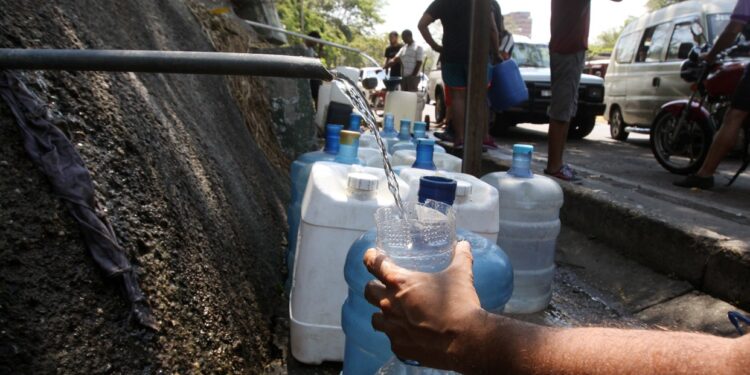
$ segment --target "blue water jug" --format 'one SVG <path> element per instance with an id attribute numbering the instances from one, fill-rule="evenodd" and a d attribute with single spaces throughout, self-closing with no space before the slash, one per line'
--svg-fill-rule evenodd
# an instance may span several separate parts
<path id="1" fill-rule="evenodd" d="M 492 109 L 498 112 L 504 111 L 512 107 L 520 104 L 528 100 L 529 96 L 528 91 L 517 64 L 513 59 L 509 59 L 494 66 L 492 70 L 492 83 L 488 95 Z"/>
<path id="2" fill-rule="evenodd" d="M 410 120 L 402 119 L 400 122 L 400 127 L 398 135 L 398 139 L 401 141 L 411 141 L 412 137 L 411 136 L 411 122 Z"/>
<path id="3" fill-rule="evenodd" d="M 395 144 L 399 142 L 398 133 L 395 129 L 395 124 L 394 115 L 390 113 L 385 113 L 383 123 L 383 128 L 380 134 L 383 140 L 384 144 L 387 148 L 388 153 L 393 153 L 392 149 Z"/>
<path id="4" fill-rule="evenodd" d="M 359 131 L 361 130 L 362 116 L 356 113 L 352 113 L 350 117 L 350 119 L 349 126 L 347 130 L 360 132 Z"/>
<path id="5" fill-rule="evenodd" d="M 363 256 L 368 249 L 376 247 L 377 231 L 373 229 L 361 236 L 351 247 L 347 256 L 344 272 L 348 287 L 348 297 L 342 308 L 342 325 L 346 338 L 343 374 L 375 374 L 393 355 L 390 349 L 390 343 L 386 335 L 373 329 L 371 323 L 371 316 L 379 310 L 364 299 L 364 290 L 367 283 L 374 279 L 363 264 Z M 465 230 L 457 229 L 457 239 L 470 242 L 474 259 L 473 269 L 474 275 L 474 284 L 484 309 L 497 312 L 502 311 L 506 302 L 510 299 L 513 288 L 513 271 L 507 256 L 497 245 L 480 236 Z M 450 204 L 455 200 L 456 183 L 445 183 L 447 179 L 432 176 L 420 183 L 420 202 L 430 199 Z"/>
<path id="6" fill-rule="evenodd" d="M 299 229 L 301 214 L 301 205 L 313 163 L 320 161 L 333 161 L 338 153 L 340 145 L 340 134 L 343 128 L 343 125 L 328 124 L 326 128 L 325 146 L 323 150 L 307 153 L 302 155 L 292 163 L 290 174 L 292 184 L 290 205 L 287 210 L 287 218 L 289 227 L 287 257 L 288 275 L 292 274 L 295 253 L 297 242 L 297 234 Z"/>

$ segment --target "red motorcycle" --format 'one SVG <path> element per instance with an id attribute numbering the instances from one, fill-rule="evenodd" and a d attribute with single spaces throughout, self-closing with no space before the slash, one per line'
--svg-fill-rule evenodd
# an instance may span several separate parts
<path id="1" fill-rule="evenodd" d="M 673 101 L 664 105 L 655 119 L 650 132 L 650 142 L 653 153 L 658 162 L 670 172 L 683 175 L 694 173 L 700 168 L 706 157 L 716 131 L 720 127 L 726 112 L 730 106 L 732 97 L 744 72 L 745 62 L 737 61 L 736 57 L 747 56 L 748 45 L 737 45 L 719 55 L 715 64 L 708 64 L 700 58 L 702 48 L 692 48 L 681 68 L 681 78 L 687 82 L 693 83 L 690 99 Z M 750 162 L 748 151 L 750 147 L 750 131 L 749 124 L 745 124 L 743 132 L 743 165 L 730 184 L 745 170 Z"/>

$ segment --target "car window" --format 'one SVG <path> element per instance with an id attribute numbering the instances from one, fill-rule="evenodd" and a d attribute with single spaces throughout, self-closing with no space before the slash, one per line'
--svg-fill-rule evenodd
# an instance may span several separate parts
<path id="1" fill-rule="evenodd" d="M 615 60 L 619 63 L 630 63 L 632 60 L 635 51 L 638 38 L 638 34 L 633 33 L 623 36 L 617 44 L 615 52 Z"/>
<path id="2" fill-rule="evenodd" d="M 695 38 L 691 30 L 691 26 L 693 22 L 687 22 L 676 25 L 670 41 L 669 48 L 667 55 L 667 61 L 675 61 L 680 60 L 679 55 L 678 57 L 680 46 L 685 43 L 691 43 L 695 46 Z"/>
<path id="3" fill-rule="evenodd" d="M 526 43 L 516 43 L 512 53 L 512 57 L 519 67 L 544 68 L 549 68 L 549 51 L 547 45 Z"/>
<path id="4" fill-rule="evenodd" d="M 635 62 L 659 62 L 668 43 L 671 24 L 666 23 L 646 29 L 640 43 Z"/>

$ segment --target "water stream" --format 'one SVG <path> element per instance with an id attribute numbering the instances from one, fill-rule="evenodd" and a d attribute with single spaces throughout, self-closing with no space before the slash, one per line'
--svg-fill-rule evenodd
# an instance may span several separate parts
<path id="1" fill-rule="evenodd" d="M 347 77 L 340 73 L 336 73 L 333 83 L 339 86 L 349 99 L 357 111 L 362 115 L 363 119 L 367 126 L 372 132 L 381 151 L 383 160 L 383 165 L 389 189 L 394 198 L 395 202 L 401 213 L 401 217 L 405 217 L 404 205 L 401 199 L 399 187 L 395 174 L 393 171 L 386 146 L 380 135 L 377 123 L 376 116 L 370 108 L 367 100 L 358 88 Z"/>

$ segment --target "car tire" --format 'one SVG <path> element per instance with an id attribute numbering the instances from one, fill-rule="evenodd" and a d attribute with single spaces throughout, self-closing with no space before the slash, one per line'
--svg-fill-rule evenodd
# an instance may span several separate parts
<path id="1" fill-rule="evenodd" d="M 595 126 L 596 122 L 596 116 L 584 116 L 586 117 L 576 118 L 572 119 L 569 130 L 568 135 L 568 139 L 575 140 L 579 140 L 584 138 L 590 134 L 593 130 Z"/>
<path id="2" fill-rule="evenodd" d="M 445 120 L 446 112 L 446 106 L 443 93 L 441 88 L 437 88 L 435 95 L 435 120 L 438 124 Z"/>
<path id="3" fill-rule="evenodd" d="M 490 129 L 490 133 L 492 136 L 499 137 L 507 135 L 510 128 L 516 125 L 512 123 L 503 117 L 501 113 L 495 113 L 495 119 Z"/>
<path id="4" fill-rule="evenodd" d="M 610 134 L 611 138 L 620 141 L 625 141 L 629 138 L 629 133 L 625 129 L 627 125 L 624 120 L 621 110 L 616 105 L 611 109 L 610 114 L 609 122 L 610 128 Z"/>

